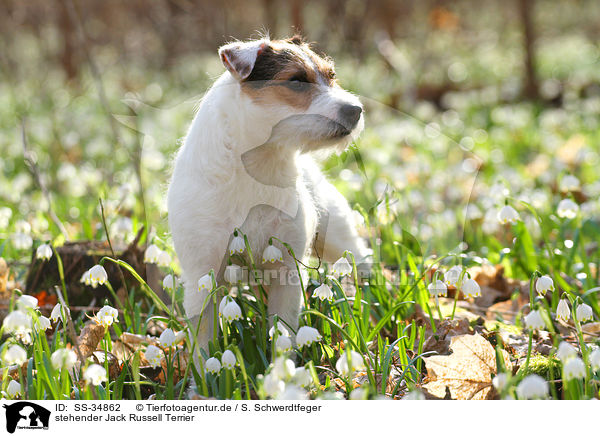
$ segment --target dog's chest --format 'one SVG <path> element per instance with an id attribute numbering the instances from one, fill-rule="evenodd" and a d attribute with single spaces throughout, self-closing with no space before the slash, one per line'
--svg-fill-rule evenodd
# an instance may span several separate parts
<path id="1" fill-rule="evenodd" d="M 255 259 L 260 259 L 264 250 L 271 241 L 284 252 L 284 259 L 288 256 L 280 241 L 284 242 L 290 245 L 294 251 L 295 256 L 300 259 L 305 255 L 314 236 L 317 224 L 317 213 L 312 199 L 307 189 L 302 185 L 289 195 L 294 198 L 283 199 L 287 204 L 284 210 L 269 204 L 259 204 L 251 207 L 240 229 L 247 235 Z M 289 211 L 295 211 L 294 215 L 290 215 Z"/>

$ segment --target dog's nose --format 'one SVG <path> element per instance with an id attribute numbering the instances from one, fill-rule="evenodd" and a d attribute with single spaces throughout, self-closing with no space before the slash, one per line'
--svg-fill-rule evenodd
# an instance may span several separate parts
<path id="1" fill-rule="evenodd" d="M 340 109 L 340 116 L 342 121 L 348 124 L 348 127 L 354 127 L 359 120 L 363 109 L 359 106 L 350 104 L 344 104 Z"/>

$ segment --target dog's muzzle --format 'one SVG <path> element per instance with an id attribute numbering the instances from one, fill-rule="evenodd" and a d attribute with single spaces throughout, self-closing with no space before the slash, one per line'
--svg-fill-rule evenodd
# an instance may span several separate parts
<path id="1" fill-rule="evenodd" d="M 340 108 L 338 113 L 339 121 L 329 121 L 332 125 L 332 138 L 341 137 L 349 135 L 357 125 L 360 119 L 362 113 L 362 109 L 360 106 L 349 104 L 345 104 Z"/>

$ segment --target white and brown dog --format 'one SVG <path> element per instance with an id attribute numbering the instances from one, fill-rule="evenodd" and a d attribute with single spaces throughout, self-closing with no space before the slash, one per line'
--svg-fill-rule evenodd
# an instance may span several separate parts
<path id="1" fill-rule="evenodd" d="M 208 310 L 200 317 L 208 291 L 199 291 L 198 280 L 213 269 L 221 282 L 228 257 L 227 250 L 234 229 L 239 228 L 248 236 L 250 247 L 260 265 L 260 257 L 272 236 L 289 243 L 300 260 L 305 260 L 310 254 L 314 239 L 320 257 L 326 262 L 336 261 L 346 249 L 352 251 L 359 263 L 365 262 L 370 252 L 356 231 L 352 212 L 346 200 L 322 175 L 310 156 L 321 150 L 346 147 L 363 129 L 362 106 L 358 99 L 337 84 L 332 62 L 315 54 L 298 36 L 287 40 L 260 40 L 230 43 L 220 48 L 219 55 L 227 71 L 214 84 L 203 98 L 183 145 L 177 155 L 168 195 L 169 224 L 176 252 L 182 266 L 185 291 L 184 306 L 188 316 L 195 324 L 201 319 L 197 345 L 206 349 L 212 334 L 214 310 Z M 300 284 L 282 276 L 268 285 L 268 310 L 296 330 L 302 300 Z M 296 271 L 294 260 L 280 244 L 284 255 L 278 271 Z"/>

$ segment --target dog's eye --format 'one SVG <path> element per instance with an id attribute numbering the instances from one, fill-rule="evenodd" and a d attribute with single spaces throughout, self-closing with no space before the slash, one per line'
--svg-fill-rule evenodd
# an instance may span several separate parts
<path id="1" fill-rule="evenodd" d="M 297 74 L 287 79 L 289 80 L 285 81 L 284 85 L 291 89 L 295 91 L 302 91 L 309 83 L 307 76 L 304 74 Z"/>
<path id="2" fill-rule="evenodd" d="M 307 80 L 306 76 L 298 74 L 298 75 L 293 76 L 288 80 L 291 82 L 307 82 Z"/>

